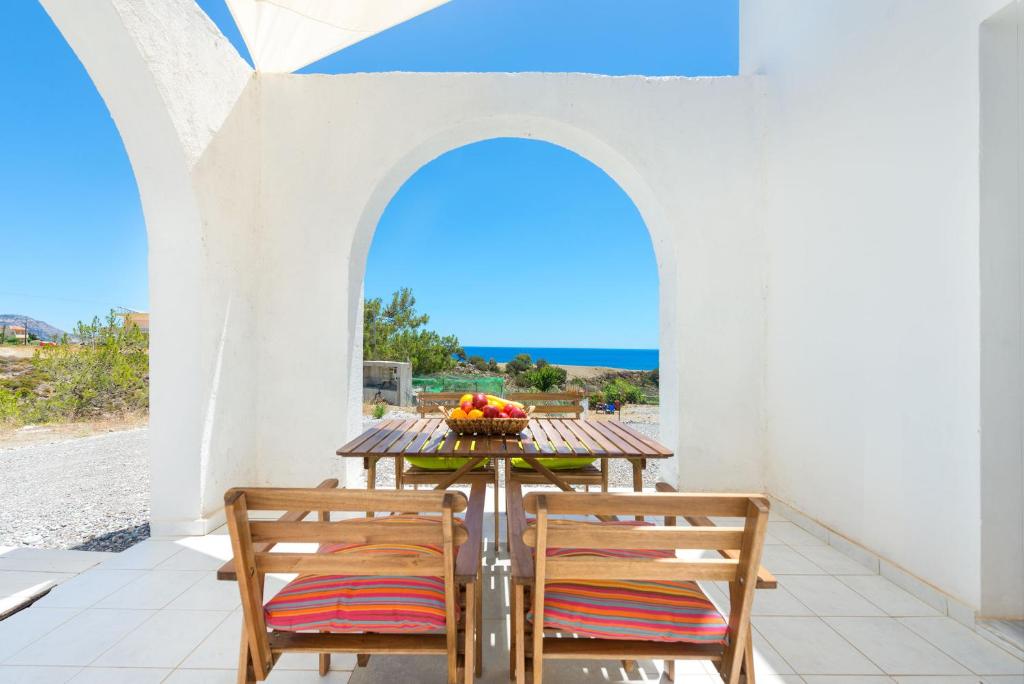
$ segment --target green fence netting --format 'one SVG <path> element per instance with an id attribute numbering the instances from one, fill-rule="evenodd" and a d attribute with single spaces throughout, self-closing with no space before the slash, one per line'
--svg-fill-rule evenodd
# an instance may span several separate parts
<path id="1" fill-rule="evenodd" d="M 454 392 L 458 391 L 479 392 L 501 396 L 504 390 L 504 378 L 499 376 L 450 375 L 444 376 L 414 377 L 412 383 L 415 391 L 422 392 Z"/>

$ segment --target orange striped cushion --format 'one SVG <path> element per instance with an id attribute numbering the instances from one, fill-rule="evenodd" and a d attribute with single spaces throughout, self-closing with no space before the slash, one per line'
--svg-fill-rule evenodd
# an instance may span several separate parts
<path id="1" fill-rule="evenodd" d="M 443 633 L 445 629 L 445 589 L 442 577 L 365 576 L 345 575 L 308 575 L 298 577 L 290 582 L 264 606 L 267 627 L 283 631 L 322 631 L 338 633 Z M 403 544 L 338 544 L 324 545 L 319 552 L 345 555 L 383 554 L 403 556 L 440 556 L 443 550 L 437 545 Z M 396 515 L 384 518 L 365 519 L 399 524 L 412 521 L 428 521 L 440 524 L 440 518 L 435 516 Z"/>
<path id="2" fill-rule="evenodd" d="M 729 624 L 694 581 L 655 582 L 622 580 L 548 581 L 545 585 L 544 628 L 604 639 L 720 644 L 726 641 Z M 674 552 L 667 550 L 552 548 L 547 550 L 547 557 L 570 557 L 577 556 L 631 558 L 674 557 Z M 627 525 L 650 525 L 637 520 L 594 524 Z M 526 618 L 533 621 L 532 611 Z"/>

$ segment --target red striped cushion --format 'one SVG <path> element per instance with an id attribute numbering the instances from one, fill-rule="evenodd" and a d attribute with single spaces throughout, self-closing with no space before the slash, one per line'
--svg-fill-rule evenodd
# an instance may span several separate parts
<path id="1" fill-rule="evenodd" d="M 365 576 L 343 575 L 308 575 L 298 577 L 290 582 L 265 605 L 265 619 L 269 628 L 284 631 L 324 631 L 338 633 L 443 633 L 445 629 L 445 589 L 442 577 Z M 347 554 L 385 554 L 403 556 L 440 556 L 443 550 L 437 545 L 402 544 L 332 544 L 321 547 L 320 553 Z M 384 521 L 397 524 L 413 521 L 430 521 L 440 524 L 440 518 L 435 516 L 400 515 L 366 520 Z"/>
<path id="2" fill-rule="evenodd" d="M 568 632 L 583 636 L 607 639 L 719 644 L 727 641 L 728 623 L 694 581 L 660 582 L 619 580 L 548 582 L 545 586 L 544 629 Z M 552 548 L 547 550 L 547 557 L 596 556 L 600 557 L 641 558 L 674 557 L 674 552 L 666 550 Z M 597 524 L 620 525 L 646 525 L 650 524 L 633 520 Z M 526 619 L 533 620 L 532 611 Z"/>

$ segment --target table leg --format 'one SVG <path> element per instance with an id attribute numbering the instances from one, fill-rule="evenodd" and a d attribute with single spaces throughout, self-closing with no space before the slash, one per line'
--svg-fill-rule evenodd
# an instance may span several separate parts
<path id="1" fill-rule="evenodd" d="M 367 490 L 375 490 L 376 480 L 376 468 L 378 457 L 368 457 L 367 472 Z M 374 517 L 374 511 L 367 511 L 367 517 Z"/>
<path id="2" fill-rule="evenodd" d="M 633 486 L 634 492 L 642 492 L 643 488 L 643 459 L 629 459 L 632 466 Z M 634 517 L 638 521 L 643 521 L 645 516 L 639 515 Z"/>

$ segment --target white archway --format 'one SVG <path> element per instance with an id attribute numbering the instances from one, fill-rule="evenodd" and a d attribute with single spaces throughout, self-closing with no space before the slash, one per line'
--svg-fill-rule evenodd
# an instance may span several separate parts
<path id="1" fill-rule="evenodd" d="M 509 138 L 543 141 L 568 150 L 604 171 L 623 191 L 637 208 L 649 233 L 657 262 L 659 281 L 659 308 L 666 300 L 671 301 L 676 290 L 675 258 L 670 226 L 654 192 L 628 159 L 591 133 L 567 123 L 539 117 L 510 115 L 462 122 L 423 141 L 400 158 L 381 179 L 369 196 L 353 234 L 348 290 L 349 294 L 349 331 L 348 349 L 352 350 L 349 386 L 350 416 L 359 419 L 362 400 L 362 312 L 363 284 L 369 248 L 383 212 L 404 184 L 419 170 L 444 154 L 468 145 L 498 138 Z M 674 318 L 659 310 L 659 361 L 665 385 L 661 386 L 660 421 L 667 442 L 676 440 L 675 421 L 668 419 L 677 413 L 679 403 L 677 373 L 680 361 L 673 326 Z M 675 463 L 668 463 L 664 469 L 670 477 L 675 478 Z"/>

